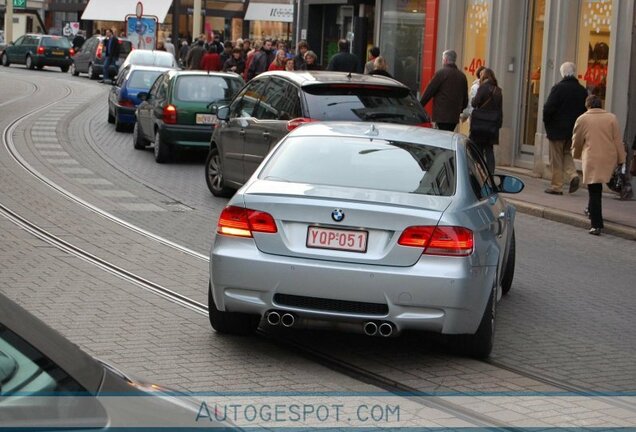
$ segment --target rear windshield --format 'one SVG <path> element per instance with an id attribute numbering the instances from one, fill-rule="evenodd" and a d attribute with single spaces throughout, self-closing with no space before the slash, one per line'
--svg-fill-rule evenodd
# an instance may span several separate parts
<path id="1" fill-rule="evenodd" d="M 410 93 L 409 89 L 396 87 L 349 84 L 331 84 L 329 85 L 313 85 L 303 87 L 308 105 L 309 116 L 314 119 L 321 120 L 356 121 L 375 121 L 414 125 L 430 122 L 428 116 L 420 104 Z"/>
<path id="2" fill-rule="evenodd" d="M 166 52 L 156 52 L 144 50 L 136 50 L 132 56 L 130 60 L 130 64 L 150 66 L 167 67 L 167 68 L 175 66 L 175 58 L 170 54 Z"/>
<path id="3" fill-rule="evenodd" d="M 230 99 L 239 91 L 242 86 L 241 80 L 216 76 L 198 75 L 200 76 L 180 76 L 177 80 L 175 91 L 175 99 L 188 102 L 204 102 L 208 103 L 218 101 Z"/>
<path id="4" fill-rule="evenodd" d="M 454 194 L 456 181 L 455 154 L 454 150 L 425 145 L 365 138 L 339 137 L 326 139 L 322 137 L 293 137 L 285 140 L 260 173 L 259 178 L 265 180 L 381 190 L 427 195 L 450 196 Z"/>
<path id="5" fill-rule="evenodd" d="M 130 41 L 122 40 L 120 38 L 119 42 L 120 46 L 120 57 L 125 57 L 130 53 L 132 49 L 132 45 Z"/>
<path id="6" fill-rule="evenodd" d="M 138 89 L 149 89 L 155 81 L 158 76 L 162 74 L 162 71 L 143 71 L 134 71 L 132 72 L 128 82 L 128 87 Z"/>
<path id="7" fill-rule="evenodd" d="M 58 48 L 69 48 L 71 47 L 70 43 L 67 38 L 61 37 L 43 37 L 42 40 L 41 45 L 45 47 Z"/>

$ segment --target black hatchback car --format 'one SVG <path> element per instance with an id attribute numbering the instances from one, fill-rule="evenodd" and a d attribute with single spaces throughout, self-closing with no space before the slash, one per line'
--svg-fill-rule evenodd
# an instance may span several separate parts
<path id="1" fill-rule="evenodd" d="M 212 136 L 208 157 L 205 166 L 205 174 L 208 187 L 214 196 L 228 196 L 246 182 L 274 145 L 290 131 L 305 123 L 317 121 L 365 121 L 384 122 L 431 127 L 430 118 L 408 87 L 390 78 L 378 76 L 319 71 L 293 72 L 276 71 L 264 73 L 251 80 L 232 101 L 229 106 L 220 108 L 217 113 L 218 123 Z"/>
<path id="2" fill-rule="evenodd" d="M 8 66 L 12 63 L 23 64 L 29 69 L 41 69 L 47 66 L 54 66 L 59 67 L 63 72 L 67 72 L 73 61 L 72 57 L 74 53 L 69 41 L 66 37 L 38 34 L 26 34 L 17 39 L 14 43 L 8 44 L 4 50 L 1 59 L 3 66 Z"/>
<path id="3" fill-rule="evenodd" d="M 75 54 L 73 58 L 73 64 L 71 67 L 71 73 L 77 77 L 80 73 L 86 73 L 90 79 L 97 79 L 102 74 L 105 55 L 104 36 L 92 36 L 86 40 L 82 46 Z M 119 38 L 120 50 L 119 58 L 116 62 L 110 69 L 111 76 L 116 75 L 118 67 L 124 62 L 126 58 L 133 48 L 131 42 L 125 39 Z"/>

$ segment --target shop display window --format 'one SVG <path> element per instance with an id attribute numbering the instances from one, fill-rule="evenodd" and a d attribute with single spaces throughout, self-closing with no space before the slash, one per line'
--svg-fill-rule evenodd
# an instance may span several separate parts
<path id="1" fill-rule="evenodd" d="M 610 48 L 611 24 L 613 0 L 582 0 L 579 15 L 579 25 L 577 61 L 578 78 L 587 89 L 590 94 L 596 94 L 605 102 L 608 71 L 608 64 Z"/>
<path id="2" fill-rule="evenodd" d="M 425 24 L 426 0 L 383 0 L 382 6 L 380 55 L 387 61 L 388 71 L 399 81 L 405 84 L 415 93 L 419 90 L 421 82 L 421 66 L 423 50 L 423 40 L 425 32 Z"/>

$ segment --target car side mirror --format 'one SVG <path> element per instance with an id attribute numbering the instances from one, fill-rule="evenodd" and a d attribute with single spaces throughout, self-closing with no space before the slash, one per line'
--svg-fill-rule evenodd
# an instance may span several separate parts
<path id="1" fill-rule="evenodd" d="M 13 46 L 14 44 L 14 42 L 12 41 L 8 43 L 9 46 Z"/>
<path id="2" fill-rule="evenodd" d="M 150 98 L 150 94 L 147 92 L 141 92 L 136 96 L 142 101 L 148 101 Z"/>
<path id="3" fill-rule="evenodd" d="M 520 193 L 524 189 L 525 185 L 522 180 L 514 176 L 506 175 L 492 175 L 499 192 L 515 194 Z"/>
<path id="4" fill-rule="evenodd" d="M 223 106 L 219 108 L 218 107 L 216 114 L 218 119 L 222 121 L 228 121 L 229 119 L 229 106 Z"/>

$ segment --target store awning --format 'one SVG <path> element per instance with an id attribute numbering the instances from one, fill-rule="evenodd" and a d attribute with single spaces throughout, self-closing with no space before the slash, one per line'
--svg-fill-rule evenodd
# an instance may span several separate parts
<path id="1" fill-rule="evenodd" d="M 244 19 L 254 21 L 259 20 L 266 21 L 293 22 L 294 9 L 293 5 L 276 3 L 262 3 L 250 2 L 246 11 Z"/>
<path id="2" fill-rule="evenodd" d="M 125 21 L 126 15 L 134 15 L 136 10 L 136 6 L 139 0 L 90 0 L 81 17 L 81 20 L 119 21 Z M 154 16 L 158 17 L 159 22 L 163 23 L 173 0 L 147 0 L 142 2 L 143 6 L 143 16 Z"/>

